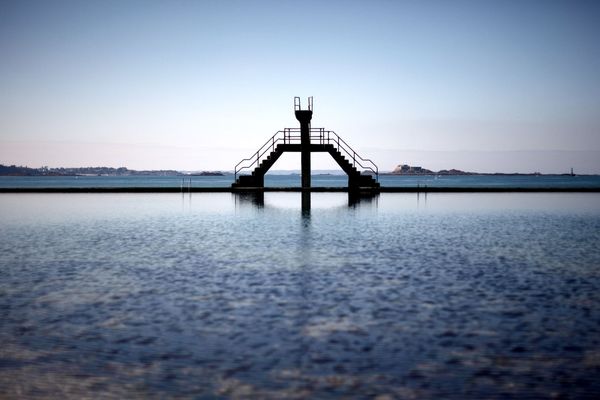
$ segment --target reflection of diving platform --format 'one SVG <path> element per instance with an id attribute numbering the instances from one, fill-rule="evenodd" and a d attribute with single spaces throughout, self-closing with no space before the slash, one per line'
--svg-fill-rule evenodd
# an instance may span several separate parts
<path id="1" fill-rule="evenodd" d="M 358 154 L 341 138 L 335 132 L 319 128 L 310 128 L 310 122 L 312 115 L 312 98 L 309 98 L 309 110 L 301 110 L 299 98 L 295 98 L 295 114 L 301 125 L 301 128 L 287 128 L 274 134 L 256 153 L 237 164 L 235 168 L 235 181 L 232 185 L 233 188 L 264 188 L 264 176 L 267 172 L 284 152 L 300 152 L 302 168 L 302 189 L 310 189 L 310 152 L 328 152 L 348 176 L 348 189 L 353 190 L 377 190 L 380 186 L 378 182 L 378 168 L 371 160 L 363 158 Z M 251 174 L 239 174 L 246 171 L 252 171 Z"/>

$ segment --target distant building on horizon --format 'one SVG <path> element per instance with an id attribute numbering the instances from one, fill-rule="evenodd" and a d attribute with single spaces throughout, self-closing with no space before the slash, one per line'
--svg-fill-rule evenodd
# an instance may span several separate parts
<path id="1" fill-rule="evenodd" d="M 399 165 L 391 172 L 394 174 L 406 174 L 410 175 L 419 174 L 433 174 L 434 172 L 430 170 L 422 168 L 423 167 L 417 166 L 412 166 L 405 164 L 401 164 L 403 165 Z"/>

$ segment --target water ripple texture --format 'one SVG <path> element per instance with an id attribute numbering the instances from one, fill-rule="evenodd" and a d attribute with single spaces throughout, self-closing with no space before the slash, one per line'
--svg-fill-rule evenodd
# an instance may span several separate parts
<path id="1" fill-rule="evenodd" d="M 13 398 L 373 398 L 384 399 L 437 398 L 460 399 L 503 398 L 597 398 L 600 393 L 600 194 L 386 194 L 351 202 L 344 193 L 313 193 L 310 210 L 301 208 L 300 193 L 268 193 L 261 198 L 223 193 L 219 194 L 2 194 L 0 201 L 0 397 Z"/>

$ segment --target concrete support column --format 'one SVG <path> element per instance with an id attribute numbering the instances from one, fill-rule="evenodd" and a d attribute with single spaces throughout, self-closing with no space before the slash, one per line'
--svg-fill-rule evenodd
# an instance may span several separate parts
<path id="1" fill-rule="evenodd" d="M 295 116 L 300 123 L 301 133 L 301 171 L 302 175 L 301 180 L 303 189 L 307 189 L 311 187 L 311 161 L 310 138 L 310 124 L 312 117 L 312 109 L 306 110 L 301 110 L 298 101 L 298 107 L 295 111 Z"/>
<path id="2" fill-rule="evenodd" d="M 311 188 L 311 162 L 310 139 L 310 122 L 301 122 L 301 172 L 302 188 Z"/>

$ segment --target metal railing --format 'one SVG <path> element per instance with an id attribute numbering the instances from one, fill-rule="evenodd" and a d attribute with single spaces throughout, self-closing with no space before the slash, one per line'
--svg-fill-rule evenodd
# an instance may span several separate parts
<path id="1" fill-rule="evenodd" d="M 301 102 L 300 97 L 296 96 L 295 98 L 294 96 L 294 111 L 301 111 Z M 308 109 L 309 111 L 313 111 L 313 97 L 311 96 L 309 97 L 308 98 Z"/>
<path id="2" fill-rule="evenodd" d="M 324 145 L 329 144 L 333 145 L 336 150 L 345 155 L 356 169 L 357 166 L 374 174 L 378 182 L 378 167 L 372 160 L 362 157 L 337 134 L 333 131 L 327 130 L 323 128 L 311 128 L 310 133 L 310 143 Z M 236 180 L 241 171 L 259 166 L 264 156 L 268 152 L 273 152 L 278 144 L 301 144 L 300 128 L 286 128 L 277 132 L 270 138 L 251 156 L 240 161 L 234 168 L 234 180 Z"/>

